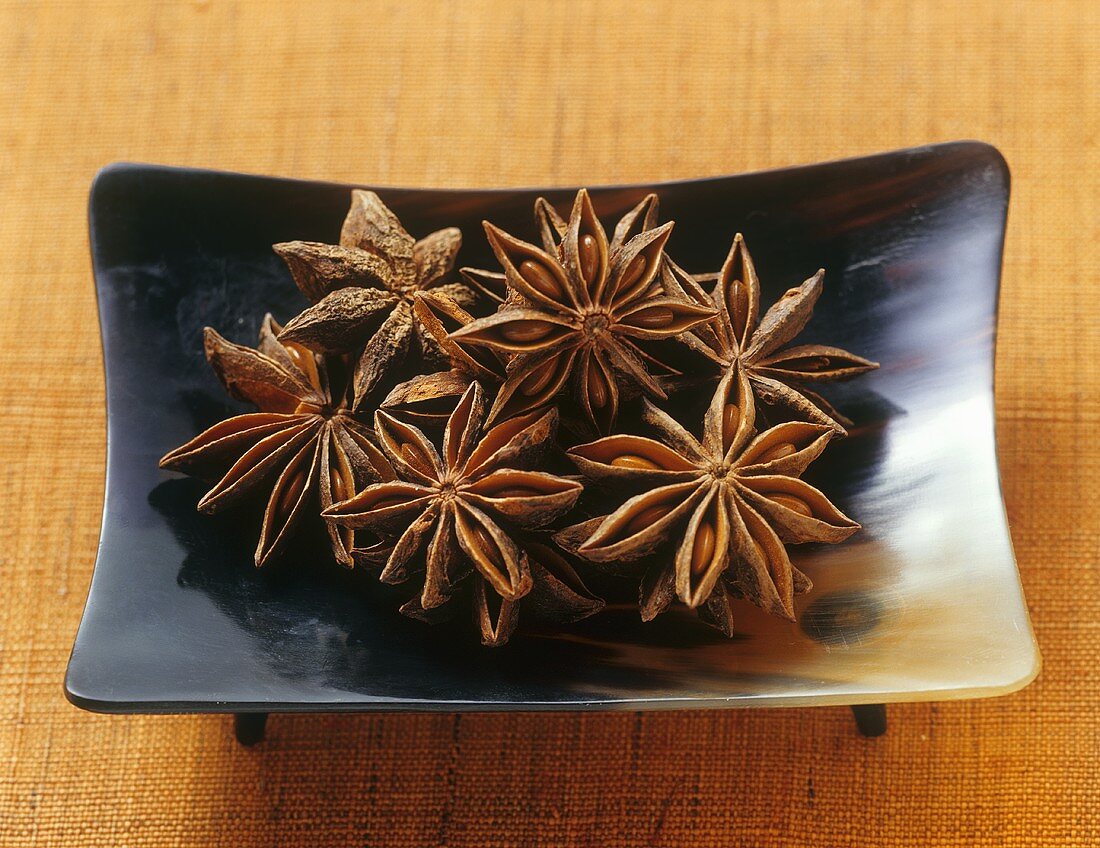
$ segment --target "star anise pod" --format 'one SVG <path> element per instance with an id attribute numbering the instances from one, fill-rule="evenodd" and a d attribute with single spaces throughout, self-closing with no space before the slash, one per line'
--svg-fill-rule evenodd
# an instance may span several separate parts
<path id="1" fill-rule="evenodd" d="M 730 372 L 721 380 L 704 418 L 702 440 L 696 439 L 670 416 L 647 401 L 643 419 L 660 434 L 660 441 L 635 435 L 613 435 L 572 449 L 568 453 L 588 480 L 635 486 L 643 490 L 612 513 L 569 528 L 556 537 L 563 546 L 596 563 L 619 563 L 642 560 L 671 538 L 678 539 L 674 558 L 654 557 L 642 584 L 641 609 L 645 621 L 660 613 L 675 596 L 692 609 L 707 605 L 708 618 L 729 633 L 731 592 L 742 594 L 767 611 L 794 620 L 793 594 L 810 589 L 810 581 L 791 564 L 784 543 L 843 541 L 860 527 L 836 508 L 822 492 L 798 478 L 836 433 L 830 426 L 796 421 L 779 424 L 754 437 L 755 403 L 746 373 Z"/>
<path id="2" fill-rule="evenodd" d="M 824 269 L 798 286 L 790 289 L 760 319 L 760 285 L 753 263 L 741 233 L 736 235 L 712 293 L 708 295 L 693 278 L 674 266 L 666 268 L 666 289 L 678 290 L 695 302 L 714 304 L 719 312 L 712 320 L 693 329 L 683 340 L 727 371 L 737 367 L 747 375 L 754 392 L 765 404 L 782 406 L 799 419 L 827 425 L 843 433 L 850 423 L 824 398 L 805 385 L 844 380 L 877 368 L 879 364 L 833 346 L 814 344 L 785 347 L 804 329 L 822 292 Z"/>
<path id="3" fill-rule="evenodd" d="M 671 338 L 637 340 L 634 350 L 645 362 L 650 373 L 665 390 L 678 385 L 676 378 L 683 377 L 682 373 L 666 354 L 672 353 L 680 343 L 680 335 Z M 608 248 L 612 254 L 635 235 L 658 227 L 659 199 L 657 194 L 649 193 L 617 222 Z M 568 229 L 568 224 L 544 197 L 535 200 L 535 220 L 544 249 L 555 256 L 560 250 L 561 242 Z M 644 297 L 655 297 L 670 294 L 683 298 L 693 299 L 694 291 L 684 291 L 677 283 L 668 288 L 666 266 L 670 266 L 683 273 L 664 250 L 660 257 L 660 270 L 654 277 Z M 475 272 L 471 269 L 462 269 L 461 273 L 478 290 L 492 298 L 493 286 L 506 288 L 505 274 L 493 275 L 489 272 Z M 695 300 L 704 310 L 714 308 L 709 299 Z"/>
<path id="4" fill-rule="evenodd" d="M 413 422 L 428 425 L 440 425 L 446 420 L 458 399 L 474 381 L 501 383 L 504 379 L 507 358 L 502 354 L 450 338 L 449 333 L 475 320 L 473 316 L 447 295 L 436 291 L 416 292 L 414 299 L 414 313 L 427 333 L 435 340 L 450 362 L 451 370 L 417 375 L 393 388 L 381 404 L 381 408 Z"/>
<path id="5" fill-rule="evenodd" d="M 277 339 L 281 327 L 267 314 L 262 326 L 258 350 L 230 343 L 211 328 L 205 328 L 205 352 L 209 362 L 232 397 L 254 403 L 260 411 L 225 419 L 160 459 L 160 467 L 220 479 L 198 503 L 200 512 L 215 513 L 266 487 L 270 487 L 255 559 L 257 567 L 265 564 L 278 554 L 302 519 L 348 497 L 360 487 L 378 480 L 395 479 L 388 461 L 371 442 L 368 428 L 353 418 L 349 406 L 347 357 L 319 355 L 296 343 Z M 346 528 L 327 527 L 333 554 L 342 565 L 351 566 L 354 534 Z"/>
<path id="6" fill-rule="evenodd" d="M 467 582 L 471 587 L 471 601 L 474 622 L 480 633 L 482 645 L 497 647 L 506 643 L 518 625 L 522 610 L 528 610 L 535 618 L 556 623 L 571 623 L 593 615 L 603 609 L 604 602 L 587 588 L 576 570 L 556 547 L 525 534 L 520 540 L 530 568 L 532 583 L 531 590 L 519 600 L 507 600 L 501 597 L 483 577 L 475 573 Z M 434 623 L 452 616 L 457 600 L 453 599 L 443 606 L 427 610 L 423 609 L 418 598 L 414 598 L 401 609 L 411 617 Z"/>
<path id="7" fill-rule="evenodd" d="M 532 579 L 528 556 L 505 528 L 535 529 L 543 527 L 571 509 L 583 489 L 579 482 L 523 467 L 535 463 L 555 434 L 558 414 L 553 409 L 512 418 L 481 434 L 486 408 L 482 387 L 476 381 L 466 390 L 444 428 L 442 454 L 419 429 L 378 410 L 375 420 L 379 444 L 394 467 L 398 480 L 368 486 L 353 497 L 326 510 L 324 516 L 339 527 L 372 529 L 382 534 L 402 528 L 380 576 L 384 582 L 403 583 L 422 563 L 424 570 L 423 588 L 406 611 L 430 610 L 445 603 L 456 586 L 474 570 L 506 602 L 518 601 L 532 589 Z"/>
<path id="8" fill-rule="evenodd" d="M 443 359 L 440 349 L 414 314 L 414 295 L 428 289 L 444 293 L 460 305 L 470 306 L 477 295 L 463 283 L 448 281 L 461 243 L 461 232 L 455 228 L 442 229 L 416 241 L 373 191 L 355 190 L 352 194 L 352 204 L 342 228 L 339 245 L 296 241 L 274 245 L 274 250 L 285 260 L 298 287 L 314 304 L 285 325 L 281 338 L 323 353 L 358 352 L 352 381 L 354 409 L 359 409 L 364 399 L 405 357 L 414 342 L 428 358 Z"/>
<path id="9" fill-rule="evenodd" d="M 571 377 L 583 417 L 599 432 L 608 432 L 619 407 L 620 378 L 658 399 L 666 396 L 659 382 L 649 373 L 637 340 L 672 338 L 713 316 L 713 308 L 701 306 L 682 296 L 651 294 L 651 288 L 660 270 L 663 249 L 672 227 L 671 223 L 643 231 L 622 243 L 616 238 L 609 242 L 584 189 L 578 193 L 560 244 L 552 252 L 514 238 L 486 221 L 484 225 L 491 247 L 504 268 L 509 297 L 499 311 L 450 333 L 454 340 L 480 345 L 515 356 L 508 364 L 507 377 L 490 412 L 490 422 L 544 406 L 559 394 Z M 553 246 L 548 230 L 544 235 L 544 247 Z"/>
<path id="10" fill-rule="evenodd" d="M 633 236 L 640 232 L 653 229 L 657 226 L 658 196 L 651 192 L 623 216 L 617 224 L 608 247 L 612 254 Z M 544 251 L 552 255 L 559 254 L 562 239 L 568 230 L 568 222 L 560 216 L 552 204 L 542 196 L 534 202 L 534 217 Z M 519 301 L 526 304 L 526 300 L 508 287 L 506 274 L 498 272 L 473 268 L 461 268 L 460 273 L 469 285 L 488 299 L 500 303 Z"/>

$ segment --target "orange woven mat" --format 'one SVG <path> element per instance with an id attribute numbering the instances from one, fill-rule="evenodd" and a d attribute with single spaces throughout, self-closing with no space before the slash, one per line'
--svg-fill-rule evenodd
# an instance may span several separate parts
<path id="1" fill-rule="evenodd" d="M 1 2 L 0 9 L 0 355 L 4 414 L 0 446 L 0 840 L 3 846 L 820 845 L 1100 845 L 1100 648 L 1100 309 L 1100 118 L 1100 6 L 1091 2 L 911 4 L 905 2 L 619 3 L 465 3 Z M 442 186 L 593 183 L 693 177 L 827 159 L 967 136 L 998 144 L 1014 170 L 998 352 L 998 430 L 1005 494 L 1022 575 L 1046 665 L 1038 681 L 1019 694 L 996 700 L 891 707 L 891 732 L 877 741 L 858 738 L 846 709 L 659 714 L 274 717 L 264 746 L 239 748 L 226 717 L 106 717 L 82 713 L 64 701 L 60 683 L 95 559 L 105 458 L 103 380 L 86 236 L 86 190 L 97 167 L 120 158 L 379 184 Z"/>

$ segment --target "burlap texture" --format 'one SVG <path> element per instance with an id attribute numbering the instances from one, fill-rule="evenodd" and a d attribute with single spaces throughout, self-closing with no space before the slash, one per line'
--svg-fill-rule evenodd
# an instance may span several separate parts
<path id="1" fill-rule="evenodd" d="M 1100 119 L 1100 8 L 1094 3 L 715 3 L 409 3 L 129 2 L 0 3 L 0 356 L 4 415 L 0 450 L 0 845 L 602 845 L 1094 845 L 1100 842 L 1099 673 L 1100 557 L 1100 283 Z M 890 735 L 872 742 L 856 737 L 846 709 L 660 714 L 275 717 L 266 744 L 250 751 L 236 746 L 225 717 L 106 718 L 80 712 L 63 701 L 61 681 L 95 556 L 103 483 L 103 382 L 85 222 L 87 188 L 98 166 L 125 159 L 381 184 L 437 186 L 598 183 L 702 176 L 797 163 L 966 137 L 998 144 L 1014 170 L 998 352 L 998 430 L 1005 494 L 1024 583 L 1046 663 L 1039 681 L 1020 694 L 992 701 L 891 707 Z"/>

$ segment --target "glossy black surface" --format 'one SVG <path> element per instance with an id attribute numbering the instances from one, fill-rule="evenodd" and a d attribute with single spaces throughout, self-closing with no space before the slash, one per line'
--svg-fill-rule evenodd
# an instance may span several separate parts
<path id="1" fill-rule="evenodd" d="M 370 578 L 298 552 L 273 573 L 257 573 L 251 563 L 256 516 L 202 517 L 193 511 L 203 484 L 157 470 L 158 457 L 223 416 L 244 409 L 228 401 L 201 354 L 201 327 L 212 324 L 232 339 L 252 344 L 265 309 L 284 320 L 305 305 L 270 244 L 291 239 L 334 241 L 347 207 L 349 186 L 133 165 L 112 166 L 100 174 L 92 189 L 90 219 L 107 377 L 109 451 L 103 530 L 94 577 L 66 679 L 66 693 L 78 706 L 103 711 L 617 708 L 873 702 L 992 694 L 1017 688 L 1034 675 L 1038 662 L 1006 530 L 995 465 L 991 395 L 995 312 L 1008 189 L 1005 163 L 988 145 L 957 143 L 775 172 L 593 192 L 601 216 L 614 218 L 652 188 L 660 192 L 662 220 L 677 220 L 669 251 L 692 272 L 717 269 L 738 229 L 746 234 L 769 302 L 820 267 L 827 269 L 825 293 L 804 338 L 829 342 L 881 361 L 883 369 L 832 394 L 858 424 L 850 438 L 830 449 L 817 472 L 840 507 L 863 523 L 866 531 L 839 549 L 800 549 L 795 560 L 817 585 L 799 604 L 799 625 L 773 621 L 745 605 L 740 637 L 729 641 L 680 613 L 643 626 L 634 610 L 620 605 L 564 634 L 523 629 L 504 650 L 483 649 L 466 626 L 431 628 L 396 614 L 390 591 Z M 415 236 L 447 224 L 461 227 L 466 238 L 459 264 L 494 267 L 479 226 L 483 217 L 532 239 L 531 203 L 538 193 L 565 204 L 573 190 L 448 191 L 377 189 Z"/>

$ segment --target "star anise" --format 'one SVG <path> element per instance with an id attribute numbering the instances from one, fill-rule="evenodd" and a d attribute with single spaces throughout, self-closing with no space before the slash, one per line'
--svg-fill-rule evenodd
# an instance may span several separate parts
<path id="1" fill-rule="evenodd" d="M 413 313 L 415 293 L 431 289 L 445 294 L 459 304 L 470 306 L 477 295 L 461 282 L 448 282 L 461 241 L 461 232 L 454 227 L 437 231 L 415 241 L 374 192 L 355 189 L 352 194 L 352 204 L 342 228 L 339 245 L 296 241 L 274 245 L 274 250 L 285 260 L 299 289 L 314 303 L 286 325 L 280 337 L 322 353 L 359 352 L 354 368 L 352 408 L 359 409 L 364 399 L 405 357 L 414 342 L 428 358 L 443 360 L 441 350 Z"/>
<path id="2" fill-rule="evenodd" d="M 497 647 L 506 643 L 518 625 L 522 610 L 528 610 L 537 619 L 559 623 L 573 623 L 603 610 L 604 601 L 588 589 L 575 569 L 561 552 L 551 544 L 526 534 L 520 540 L 530 568 L 532 583 L 531 590 L 519 600 L 507 600 L 501 597 L 480 574 L 474 573 L 467 582 L 471 587 L 471 603 L 475 625 L 480 632 L 481 643 L 489 647 Z M 432 623 L 452 617 L 457 599 L 451 599 L 445 606 L 424 610 L 418 598 L 414 598 L 401 609 L 405 615 Z"/>
<path id="3" fill-rule="evenodd" d="M 445 603 L 456 586 L 474 570 L 506 602 L 518 601 L 532 589 L 532 577 L 528 557 L 504 528 L 533 529 L 543 527 L 572 508 L 583 488 L 580 483 L 548 473 L 524 469 L 539 458 L 556 431 L 557 413 L 550 409 L 512 418 L 481 434 L 486 409 L 482 388 L 476 381 L 466 390 L 446 423 L 441 454 L 421 430 L 378 410 L 375 420 L 379 444 L 394 467 L 398 480 L 369 485 L 353 497 L 326 510 L 323 515 L 339 527 L 368 528 L 384 534 L 401 527 L 380 577 L 384 582 L 402 583 L 423 563 L 424 577 L 422 591 L 405 611 L 430 610 Z M 425 557 L 417 556 L 426 545 Z"/>
<path id="4" fill-rule="evenodd" d="M 588 480 L 632 485 L 644 489 L 612 513 L 569 528 L 558 535 L 560 543 L 592 562 L 617 563 L 642 560 L 673 536 L 678 539 L 674 558 L 655 558 L 642 583 L 641 614 L 647 621 L 662 611 L 675 596 L 692 609 L 706 605 L 710 620 L 729 633 L 731 592 L 742 594 L 767 611 L 794 620 L 793 594 L 810 589 L 810 581 L 791 564 L 784 543 L 843 541 L 860 527 L 836 508 L 822 492 L 798 478 L 836 433 L 830 426 L 796 421 L 779 424 L 754 437 L 755 403 L 747 374 L 731 371 L 721 380 L 704 418 L 702 441 L 697 439 L 666 413 L 647 401 L 643 419 L 660 434 L 661 441 L 634 435 L 614 435 L 572 449 L 568 453 Z"/>
<path id="5" fill-rule="evenodd" d="M 371 442 L 368 428 L 353 418 L 348 403 L 348 358 L 318 355 L 297 343 L 277 340 L 281 327 L 267 314 L 262 325 L 258 350 L 230 343 L 211 328 L 205 328 L 205 352 L 209 362 L 232 397 L 254 403 L 261 411 L 225 419 L 159 460 L 162 468 L 221 478 L 198 503 L 198 510 L 210 514 L 231 506 L 264 487 L 271 486 L 255 557 L 257 567 L 265 564 L 278 554 L 302 519 L 348 497 L 361 486 L 379 480 L 395 479 L 388 462 Z M 327 528 L 333 554 L 342 565 L 352 566 L 353 531 L 331 526 Z"/>
<path id="6" fill-rule="evenodd" d="M 784 347 L 804 329 L 823 290 L 823 269 L 797 287 L 791 288 L 760 319 L 760 285 L 753 263 L 741 233 L 736 235 L 712 293 L 708 295 L 694 279 L 674 266 L 666 268 L 666 288 L 680 291 L 694 302 L 714 304 L 719 311 L 712 320 L 693 329 L 683 340 L 726 370 L 738 368 L 746 374 L 757 397 L 767 404 L 782 406 L 799 419 L 828 425 L 843 433 L 850 422 L 837 412 L 827 400 L 805 385 L 844 380 L 877 368 L 878 364 L 841 349 L 818 344 Z"/>
<path id="7" fill-rule="evenodd" d="M 674 352 L 681 343 L 681 334 L 665 339 L 648 339 L 636 341 L 633 349 L 646 363 L 649 372 L 665 390 L 678 384 L 675 378 L 684 376 L 667 355 Z M 659 199 L 657 194 L 649 193 L 617 222 L 608 248 L 612 254 L 635 235 L 658 227 Z M 535 220 L 544 249 L 555 256 L 560 250 L 561 242 L 568 229 L 568 224 L 544 197 L 535 200 Z M 656 274 L 643 296 L 656 297 L 671 293 L 678 297 L 691 299 L 694 293 L 674 283 L 671 287 L 666 286 L 667 274 L 666 265 L 684 273 L 671 259 L 666 251 L 662 251 L 660 257 L 660 271 Z M 493 275 L 489 272 L 461 269 L 461 273 L 477 289 L 492 298 L 494 287 L 507 289 L 505 274 Z M 694 301 L 705 309 L 714 308 L 709 299 Z M 693 277 L 697 282 L 701 277 Z"/>
<path id="8" fill-rule="evenodd" d="M 653 229 L 657 226 L 658 196 L 651 192 L 623 216 L 617 224 L 608 247 L 609 252 L 613 253 L 634 235 L 640 232 Z M 559 254 L 562 239 L 568 230 L 568 223 L 544 197 L 538 197 L 534 204 L 534 216 L 544 250 L 551 255 Z M 488 299 L 500 303 L 508 301 L 527 301 L 508 287 L 506 274 L 498 272 L 473 268 L 461 268 L 460 273 L 469 285 Z"/>
<path id="9" fill-rule="evenodd" d="M 672 227 L 671 223 L 643 231 L 625 241 L 618 227 L 610 244 L 593 208 L 586 190 L 579 191 L 559 246 L 554 247 L 552 218 L 542 231 L 545 250 L 513 237 L 485 221 L 486 236 L 504 269 L 509 296 L 499 311 L 452 332 L 450 338 L 514 355 L 508 365 L 507 377 L 490 412 L 491 422 L 543 406 L 557 396 L 571 377 L 583 417 L 599 432 L 608 432 L 618 409 L 621 377 L 647 394 L 664 399 L 665 391 L 649 372 L 636 340 L 672 338 L 713 316 L 714 310 L 680 295 L 653 295 L 650 289 L 659 274 L 663 249 Z"/>
<path id="10" fill-rule="evenodd" d="M 504 380 L 506 359 L 502 354 L 450 338 L 449 332 L 473 322 L 475 318 L 448 295 L 433 291 L 415 293 L 414 313 L 427 333 L 436 341 L 451 363 L 451 370 L 418 375 L 394 387 L 381 404 L 381 408 L 415 423 L 439 425 L 446 420 L 458 399 L 473 381 L 500 383 Z"/>

